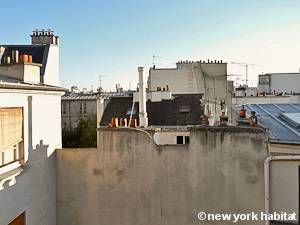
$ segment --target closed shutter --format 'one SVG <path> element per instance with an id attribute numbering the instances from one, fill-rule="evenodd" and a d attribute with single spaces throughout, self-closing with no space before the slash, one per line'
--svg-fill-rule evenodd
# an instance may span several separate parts
<path id="1" fill-rule="evenodd" d="M 23 133 L 23 112 L 22 108 L 0 108 L 0 150 L 2 150 L 12 145 L 14 145 L 22 141 Z"/>
<path id="2" fill-rule="evenodd" d="M 15 219 L 10 223 L 7 225 L 25 225 L 25 213 L 23 213 Z"/>

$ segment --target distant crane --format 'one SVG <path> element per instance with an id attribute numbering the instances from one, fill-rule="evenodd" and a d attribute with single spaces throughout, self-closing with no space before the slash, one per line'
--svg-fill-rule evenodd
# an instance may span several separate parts
<path id="1" fill-rule="evenodd" d="M 152 66 L 155 66 L 155 62 L 157 58 L 163 58 L 159 56 L 154 54 L 152 57 Z"/>
<path id="2" fill-rule="evenodd" d="M 231 62 L 231 64 L 238 64 L 236 65 L 244 66 L 246 71 L 246 86 L 248 86 L 248 66 L 261 66 L 263 65 L 255 64 L 251 64 L 236 62 Z"/>

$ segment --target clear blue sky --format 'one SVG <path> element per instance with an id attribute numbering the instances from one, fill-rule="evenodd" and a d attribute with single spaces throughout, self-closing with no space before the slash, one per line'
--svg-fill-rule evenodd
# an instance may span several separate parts
<path id="1" fill-rule="evenodd" d="M 155 61 L 162 67 L 173 66 L 177 60 L 223 59 L 228 62 L 235 61 L 260 64 L 264 66 L 250 68 L 250 79 L 256 80 L 257 73 L 264 72 L 296 72 L 300 66 L 300 0 L 254 0 L 250 1 L 236 0 L 180 0 L 111 0 L 107 1 L 97 0 L 86 0 L 60 1 L 10 0 L 1 2 L 1 28 L 0 43 L 9 43 L 14 44 L 29 43 L 29 34 L 36 28 L 52 28 L 61 39 L 61 79 L 63 85 L 68 86 L 72 84 L 89 87 L 98 85 L 98 75 L 104 75 L 103 84 L 105 89 L 113 89 L 115 83 L 120 83 L 127 89 L 130 81 L 132 88 L 136 86 L 137 76 L 137 66 L 144 65 L 147 71 L 152 62 L 152 54 L 162 56 Z M 229 65 L 229 73 L 237 73 L 244 74 L 244 69 L 236 65 Z"/>

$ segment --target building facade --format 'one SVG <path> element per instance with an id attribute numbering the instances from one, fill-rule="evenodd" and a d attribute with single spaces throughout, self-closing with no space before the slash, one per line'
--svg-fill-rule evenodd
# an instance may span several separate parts
<path id="1" fill-rule="evenodd" d="M 300 73 L 267 73 L 269 74 L 259 75 L 259 81 L 258 86 L 259 92 L 263 92 L 267 94 L 274 94 L 283 93 L 283 92 L 287 94 L 300 94 Z"/>
<path id="2" fill-rule="evenodd" d="M 90 119 L 96 122 L 97 110 L 97 93 L 86 93 L 80 92 L 82 93 L 67 92 L 66 94 L 62 96 L 61 108 L 62 108 L 61 112 L 62 118 L 62 128 L 65 130 L 71 130 L 75 129 L 78 125 L 81 119 L 86 120 Z"/>
<path id="3" fill-rule="evenodd" d="M 1 45 L 2 53 L 0 57 L 0 171 L 0 225 L 11 224 L 56 225 L 56 187 L 55 164 L 55 150 L 61 147 L 61 97 L 64 93 L 64 89 L 53 85 L 58 83 L 58 44 L 58 37 L 49 32 L 42 31 L 32 34 L 32 45 Z"/>
<path id="4" fill-rule="evenodd" d="M 231 95 L 228 85 L 227 78 L 227 63 L 223 63 L 222 61 L 206 61 L 199 61 L 195 62 L 191 61 L 181 61 L 176 64 L 176 68 L 150 68 L 148 82 L 148 92 L 169 91 L 173 94 L 203 94 L 203 106 L 205 109 L 205 113 L 208 117 L 211 125 L 218 123 L 220 116 L 224 113 L 230 117 L 229 120 L 231 120 Z"/>

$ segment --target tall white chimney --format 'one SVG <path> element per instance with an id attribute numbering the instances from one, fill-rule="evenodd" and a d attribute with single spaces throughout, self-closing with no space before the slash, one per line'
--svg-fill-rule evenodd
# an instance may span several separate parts
<path id="1" fill-rule="evenodd" d="M 139 123 L 141 127 L 147 127 L 148 125 L 148 121 L 146 109 L 146 92 L 144 84 L 143 67 L 138 67 L 139 77 Z"/>

